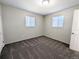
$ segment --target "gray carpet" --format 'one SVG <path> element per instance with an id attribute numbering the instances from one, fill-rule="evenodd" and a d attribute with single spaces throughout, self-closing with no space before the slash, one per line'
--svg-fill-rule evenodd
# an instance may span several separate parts
<path id="1" fill-rule="evenodd" d="M 31 39 L 18 42 L 6 45 L 3 49 L 1 56 L 1 59 L 79 59 L 79 53 L 71 50 L 67 47 L 69 46 L 65 44 L 55 40 L 45 37 L 37 37 L 39 38 L 35 38 Z"/>

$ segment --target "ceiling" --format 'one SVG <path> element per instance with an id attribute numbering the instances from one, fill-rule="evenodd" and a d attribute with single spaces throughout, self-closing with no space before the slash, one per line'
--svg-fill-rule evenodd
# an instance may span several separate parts
<path id="1" fill-rule="evenodd" d="M 0 0 L 0 3 L 12 6 L 23 9 L 36 13 L 43 15 L 45 15 L 51 13 L 56 12 L 65 8 L 69 8 L 69 7 L 79 4 L 79 0 L 50 0 L 48 5 L 42 5 L 41 1 L 43 0 Z"/>

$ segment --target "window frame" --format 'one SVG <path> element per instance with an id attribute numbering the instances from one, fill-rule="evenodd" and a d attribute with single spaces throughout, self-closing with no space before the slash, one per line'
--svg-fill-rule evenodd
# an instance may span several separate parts
<path id="1" fill-rule="evenodd" d="M 36 18 L 37 17 L 28 15 L 26 16 L 25 17 L 25 22 L 24 20 L 25 24 L 25 27 L 30 28 L 35 28 L 36 26 Z M 27 17 L 34 17 L 35 19 L 34 18 L 35 22 L 34 20 L 35 26 L 27 26 Z"/>
<path id="2" fill-rule="evenodd" d="M 65 20 L 65 16 L 61 15 L 56 15 L 58 16 L 52 16 L 51 24 L 53 28 L 63 28 L 64 26 L 65 21 L 64 23 Z M 58 26 L 53 26 L 53 21 L 54 17 L 60 17 L 63 16 L 63 26 L 61 26 L 61 27 L 57 25 Z M 59 19 L 58 22 L 59 24 Z"/>

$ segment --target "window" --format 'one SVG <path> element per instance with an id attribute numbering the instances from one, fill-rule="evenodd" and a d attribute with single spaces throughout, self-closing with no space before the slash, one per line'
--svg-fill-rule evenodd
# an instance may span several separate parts
<path id="1" fill-rule="evenodd" d="M 56 16 L 52 18 L 52 26 L 55 27 L 63 27 L 64 23 L 64 16 Z"/>
<path id="2" fill-rule="evenodd" d="M 26 22 L 25 20 L 26 24 L 25 22 L 26 27 L 35 27 L 36 26 L 35 21 L 35 17 L 31 16 L 26 16 Z"/>

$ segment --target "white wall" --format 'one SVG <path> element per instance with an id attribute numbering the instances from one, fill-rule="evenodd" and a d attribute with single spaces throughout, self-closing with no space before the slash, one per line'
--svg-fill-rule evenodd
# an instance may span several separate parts
<path id="1" fill-rule="evenodd" d="M 3 46 L 3 35 L 2 24 L 2 10 L 1 9 L 2 9 L 0 4 L 0 47 L 2 44 Z"/>
<path id="2" fill-rule="evenodd" d="M 2 25 L 1 20 L 2 22 L 1 17 L 1 4 L 0 6 L 0 32 L 2 32 Z"/>
<path id="3" fill-rule="evenodd" d="M 43 17 L 39 15 L 35 14 L 22 10 L 8 6 L 3 5 L 2 7 L 3 13 L 2 14 L 3 18 L 2 16 L 3 20 L 3 23 L 4 35 L 5 42 L 6 44 L 15 42 L 27 39 L 39 36 L 43 35 L 43 25 L 42 27 L 43 23 Z M 29 16 L 27 15 L 34 16 L 36 17 L 36 27 L 34 28 L 29 28 L 25 27 L 24 23 L 26 22 L 24 22 L 25 16 Z"/>
<path id="4" fill-rule="evenodd" d="M 79 6 L 76 6 L 62 11 L 60 11 L 55 13 L 45 16 L 45 36 L 58 40 L 68 44 L 70 43 L 71 31 L 72 26 L 73 14 L 74 9 L 79 8 Z M 64 22 L 64 27 L 62 28 L 53 28 L 51 24 L 52 18 L 52 17 L 57 16 L 58 16 L 61 15 L 65 17 Z"/>
<path id="5" fill-rule="evenodd" d="M 73 11 L 75 8 L 79 8 L 79 6 L 78 6 L 71 8 L 58 12 L 48 15 L 44 17 L 40 15 L 34 14 L 23 10 L 8 6 L 2 5 L 2 12 L 3 24 L 4 36 L 5 42 L 6 44 L 15 42 L 31 38 L 39 36 L 44 35 L 51 38 L 61 41 L 65 43 L 68 43 L 69 45 L 70 41 L 71 31 L 72 25 L 73 15 Z M 58 15 L 63 15 L 65 17 L 64 26 L 63 28 L 59 28 L 57 29 L 52 27 L 51 24 L 51 19 L 53 16 L 57 16 Z M 28 15 L 37 17 L 36 18 L 36 23 L 37 23 L 35 28 L 29 28 L 25 27 L 24 22 L 25 16 L 27 16 Z"/>
<path id="6" fill-rule="evenodd" d="M 3 40 L 3 35 L 2 24 L 2 15 L 1 4 L 0 6 L 0 54 L 1 52 L 1 51 L 4 45 Z"/>

